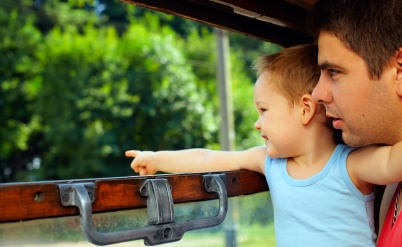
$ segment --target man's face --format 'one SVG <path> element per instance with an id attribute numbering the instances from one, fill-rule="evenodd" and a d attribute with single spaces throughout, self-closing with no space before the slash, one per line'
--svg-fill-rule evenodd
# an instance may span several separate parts
<path id="1" fill-rule="evenodd" d="M 318 45 L 319 50 L 318 59 L 318 64 L 321 69 L 321 74 L 320 79 L 312 94 L 315 101 L 324 105 L 326 109 L 327 116 L 334 118 L 333 123 L 333 127 L 342 130 L 342 136 L 346 144 L 353 146 L 361 146 L 369 144 L 378 143 L 393 144 L 392 135 L 392 128 L 398 120 L 395 116 L 396 100 L 397 96 L 392 87 L 393 85 L 392 81 L 394 74 L 392 69 L 386 69 L 379 80 L 369 78 L 369 74 L 364 60 L 358 55 L 349 49 L 335 36 L 329 33 L 323 32 L 319 34 Z"/>

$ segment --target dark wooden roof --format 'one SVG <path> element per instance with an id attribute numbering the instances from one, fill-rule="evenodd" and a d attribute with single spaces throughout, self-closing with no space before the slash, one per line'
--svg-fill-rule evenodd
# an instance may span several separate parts
<path id="1" fill-rule="evenodd" d="M 216 27 L 243 34 L 281 45 L 285 47 L 303 43 L 310 43 L 312 39 L 305 30 L 305 23 L 308 12 L 315 0 L 121 0 L 121 1 L 143 7 L 197 21 Z"/>

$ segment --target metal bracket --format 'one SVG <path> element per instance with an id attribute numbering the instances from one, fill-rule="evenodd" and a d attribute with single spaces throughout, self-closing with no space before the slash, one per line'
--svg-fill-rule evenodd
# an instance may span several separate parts
<path id="1" fill-rule="evenodd" d="M 174 213 L 173 200 L 170 186 L 167 179 L 149 179 L 144 182 L 144 184 L 140 187 L 139 191 L 141 195 L 147 197 L 147 202 L 148 224 L 161 224 L 170 223 L 174 222 Z"/>
<path id="2" fill-rule="evenodd" d="M 61 184 L 59 185 L 60 195 L 60 199 L 63 206 L 74 206 L 78 207 L 81 217 L 81 228 L 88 241 L 97 245 L 105 245 L 141 239 L 144 239 L 145 245 L 154 245 L 172 242 L 180 240 L 186 231 L 215 226 L 223 222 L 226 216 L 228 207 L 228 201 L 224 174 L 208 174 L 203 177 L 206 192 L 213 192 L 219 194 L 219 211 L 217 216 L 177 223 L 174 222 L 174 212 L 171 188 L 166 179 L 148 179 L 140 188 L 139 194 L 147 197 L 148 225 L 142 228 L 115 232 L 98 232 L 94 227 L 92 219 L 92 210 L 91 203 L 95 200 L 94 183 Z"/>
<path id="3" fill-rule="evenodd" d="M 60 184 L 59 187 L 61 203 L 64 206 L 73 206 L 77 205 L 75 193 L 76 187 L 79 185 L 85 189 L 88 196 L 92 204 L 95 200 L 95 187 L 94 183 L 87 182 L 89 183 L 84 183 L 74 184 L 73 188 L 70 184 Z"/>

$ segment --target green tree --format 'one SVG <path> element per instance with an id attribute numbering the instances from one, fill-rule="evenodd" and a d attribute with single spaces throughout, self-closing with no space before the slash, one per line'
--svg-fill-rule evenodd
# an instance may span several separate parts
<path id="1" fill-rule="evenodd" d="M 251 147 L 257 145 L 264 145 L 259 134 L 253 127 L 257 117 L 253 101 L 253 86 L 256 79 L 251 67 L 252 62 L 260 56 L 272 53 L 276 51 L 280 48 L 271 44 L 265 45 L 260 41 L 255 40 L 239 35 L 230 34 L 230 69 L 231 79 L 233 108 L 234 114 L 234 124 L 236 136 L 235 141 L 235 148 L 239 150 Z M 219 121 L 219 103 L 218 88 L 216 76 L 217 61 L 216 52 L 216 35 L 207 28 L 200 28 L 199 30 L 193 29 L 186 38 L 186 48 L 185 50 L 187 61 L 192 67 L 197 79 L 198 86 L 205 89 L 215 112 L 215 117 L 212 121 Z M 249 46 L 245 48 L 239 49 L 240 41 L 244 40 L 248 42 Z M 245 59 L 245 56 L 249 52 L 255 54 L 256 57 Z M 219 146 L 215 146 L 212 148 L 219 148 Z M 258 47 L 253 49 L 253 46 Z M 217 135 L 217 133 L 212 134 Z"/>
<path id="2" fill-rule="evenodd" d="M 158 150 L 197 147 L 218 148 L 218 131 L 219 117 L 216 72 L 215 37 L 211 27 L 186 20 L 122 3 L 105 1 L 107 8 L 102 12 L 97 10 L 96 1 L 75 1 L 52 0 L 32 2 L 22 0 L 15 2 L 7 0 L 1 2 L 0 17 L 0 51 L 5 55 L 0 57 L 1 73 L 0 107 L 2 114 L 0 121 L 0 163 L 1 181 L 120 176 L 132 174 L 128 166 L 129 161 L 123 155 L 124 150 L 133 148 Z M 250 59 L 243 59 L 247 51 L 238 48 L 243 41 L 253 53 L 259 54 L 266 46 L 235 36 L 231 42 L 231 66 L 237 150 L 260 144 L 258 134 L 253 128 L 255 117 L 252 96 L 254 79 L 250 67 Z"/>
<path id="3" fill-rule="evenodd" d="M 34 25 L 35 19 L 35 15 L 21 1 L 16 4 L 12 1 L 1 1 L 0 14 L 0 55 L 0 97 L 0 178 L 0 182 L 5 181 L 9 181 L 9 177 L 14 177 L 16 171 L 23 169 L 27 166 L 31 165 L 34 155 L 37 151 L 40 125 L 40 118 L 34 114 L 32 106 L 37 94 L 39 78 L 37 74 L 40 67 L 36 62 L 35 56 L 37 49 L 41 46 L 42 38 L 41 34 Z"/>
<path id="4" fill-rule="evenodd" d="M 205 99 L 202 90 L 197 89 L 194 77 L 181 52 L 177 47 L 183 46 L 175 39 L 175 33 L 167 27 L 159 26 L 157 18 L 150 17 L 143 21 L 148 24 L 133 24 L 120 39 L 113 28 L 95 28 L 88 25 L 81 34 L 72 26 L 63 31 L 56 29 L 49 33 L 41 54 L 40 60 L 43 67 L 41 88 L 37 103 L 38 114 L 43 118 L 45 147 L 47 148 L 43 154 L 43 166 L 44 176 L 48 179 L 73 178 L 126 175 L 132 173 L 128 165 L 128 160 L 123 157 L 124 150 L 132 148 L 147 149 L 175 149 L 206 145 L 210 140 L 203 135 L 218 128 L 205 120 L 212 118 L 212 110 L 204 105 Z"/>

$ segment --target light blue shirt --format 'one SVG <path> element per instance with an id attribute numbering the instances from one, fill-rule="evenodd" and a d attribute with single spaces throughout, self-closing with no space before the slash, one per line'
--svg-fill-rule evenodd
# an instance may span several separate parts
<path id="1" fill-rule="evenodd" d="M 376 237 L 373 217 L 374 199 L 374 192 L 369 195 L 364 195 L 358 190 L 349 177 L 346 167 L 346 158 L 353 149 L 344 145 L 338 145 L 330 159 L 321 171 L 308 179 L 294 179 L 289 176 L 286 167 L 287 159 L 278 159 L 266 158 L 265 170 L 274 210 L 274 222 L 277 247 L 313 247 L 334 246 L 338 247 L 365 246 L 375 246 Z"/>

